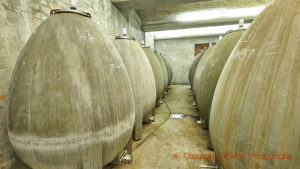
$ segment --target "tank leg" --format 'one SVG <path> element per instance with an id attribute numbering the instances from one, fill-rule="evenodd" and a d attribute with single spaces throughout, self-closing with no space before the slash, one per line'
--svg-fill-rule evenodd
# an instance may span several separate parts
<path id="1" fill-rule="evenodd" d="M 128 157 L 127 162 L 131 164 L 133 160 L 132 153 L 133 152 L 132 145 L 132 140 L 131 138 L 125 148 L 127 150 L 127 154 L 129 158 Z"/>
<path id="2" fill-rule="evenodd" d="M 166 94 L 165 95 L 165 91 L 163 91 L 162 98 L 163 99 L 164 99 Z"/>
<path id="3" fill-rule="evenodd" d="M 155 112 L 156 108 L 154 106 L 151 114 L 153 116 L 155 116 L 156 110 Z"/>
<path id="4" fill-rule="evenodd" d="M 159 99 L 156 103 L 156 107 L 160 107 L 160 101 Z"/>
<path id="5" fill-rule="evenodd" d="M 142 130 L 143 118 L 142 114 L 138 114 L 137 112 L 136 116 L 134 128 L 133 133 L 133 138 L 136 142 L 137 141 L 142 139 Z"/>
<path id="6" fill-rule="evenodd" d="M 207 123 L 206 120 L 203 120 L 203 123 L 202 128 L 206 130 L 208 130 L 208 128 L 209 128 Z"/>
<path id="7" fill-rule="evenodd" d="M 100 144 L 92 145 L 90 145 L 90 146 L 83 149 L 82 154 L 82 159 L 83 161 L 82 166 L 83 164 L 82 169 L 102 169 L 102 144 L 98 143 Z"/>

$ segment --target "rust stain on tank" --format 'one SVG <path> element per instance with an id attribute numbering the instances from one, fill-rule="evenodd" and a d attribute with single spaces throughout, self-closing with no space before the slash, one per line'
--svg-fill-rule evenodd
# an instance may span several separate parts
<path id="1" fill-rule="evenodd" d="M 1 95 L 0 98 L 0 100 L 4 100 L 6 96 L 5 95 Z"/>

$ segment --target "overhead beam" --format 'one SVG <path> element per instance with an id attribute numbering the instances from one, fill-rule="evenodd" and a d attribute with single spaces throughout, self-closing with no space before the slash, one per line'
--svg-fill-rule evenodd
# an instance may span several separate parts
<path id="1" fill-rule="evenodd" d="M 143 30 L 147 32 L 165 30 L 169 30 L 190 28 L 210 26 L 215 26 L 231 24 L 237 24 L 240 19 L 245 19 L 247 24 L 248 23 L 252 22 L 255 17 L 259 14 L 263 7 L 273 3 L 273 0 L 247 0 L 249 1 L 241 0 L 214 0 L 210 1 L 200 2 L 186 4 L 176 5 L 172 7 L 160 7 L 138 10 L 136 10 L 142 22 L 143 26 Z"/>
<path id="2" fill-rule="evenodd" d="M 137 9 L 145 9 L 158 7 L 162 7 L 178 5 L 183 4 L 199 2 L 210 1 L 212 0 L 112 0 L 112 3 L 120 9 L 127 10 L 132 9 L 136 10 Z"/>

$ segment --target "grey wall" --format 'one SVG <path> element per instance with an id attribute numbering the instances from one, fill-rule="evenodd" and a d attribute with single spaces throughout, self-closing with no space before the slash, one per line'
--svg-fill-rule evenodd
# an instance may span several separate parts
<path id="1" fill-rule="evenodd" d="M 16 161 L 9 143 L 7 132 L 7 93 L 12 72 L 17 59 L 21 50 L 32 33 L 41 22 L 48 17 L 51 8 L 69 8 L 68 3 L 69 0 L 0 0 L 0 169 L 10 169 L 8 168 L 18 169 L 27 168 L 18 162 L 14 163 Z M 144 37 L 144 33 L 141 29 L 141 22 L 137 14 L 133 11 L 127 11 L 122 13 L 111 4 L 111 0 L 77 0 L 78 5 L 78 9 L 92 14 L 93 21 L 100 26 L 104 27 L 112 40 L 117 35 L 122 35 L 122 28 L 125 27 L 128 29 L 128 34 L 135 37 L 140 44 Z"/>
<path id="2" fill-rule="evenodd" d="M 193 61 L 194 57 L 195 44 L 207 43 L 212 42 L 217 42 L 219 38 L 220 37 L 203 37 L 201 38 L 193 38 L 179 39 L 163 40 L 159 40 L 155 41 L 155 49 L 157 49 L 161 51 L 165 54 L 167 59 L 170 63 L 172 67 L 174 75 L 173 74 L 173 79 L 172 83 L 175 84 L 186 84 L 189 82 L 188 77 L 188 73 L 191 65 Z"/>

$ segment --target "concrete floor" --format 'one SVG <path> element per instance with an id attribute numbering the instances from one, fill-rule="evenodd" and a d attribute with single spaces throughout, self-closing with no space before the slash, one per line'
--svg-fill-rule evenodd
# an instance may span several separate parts
<path id="1" fill-rule="evenodd" d="M 124 164 L 113 166 L 111 165 L 104 168 L 107 169 L 163 169 L 174 168 L 187 169 L 200 168 L 200 165 L 214 165 L 215 161 L 214 157 L 214 152 L 208 149 L 208 131 L 204 130 L 196 123 L 196 119 L 192 118 L 174 119 L 169 119 L 170 112 L 175 113 L 181 113 L 190 116 L 199 116 L 193 104 L 193 96 L 190 95 L 191 91 L 190 86 L 184 85 L 171 86 L 171 87 L 167 96 L 165 97 L 164 102 L 156 111 L 155 122 L 149 125 L 143 125 L 143 137 L 141 141 L 135 142 L 133 144 L 133 160 L 132 164 Z M 203 159 L 199 158 L 202 154 Z"/>

